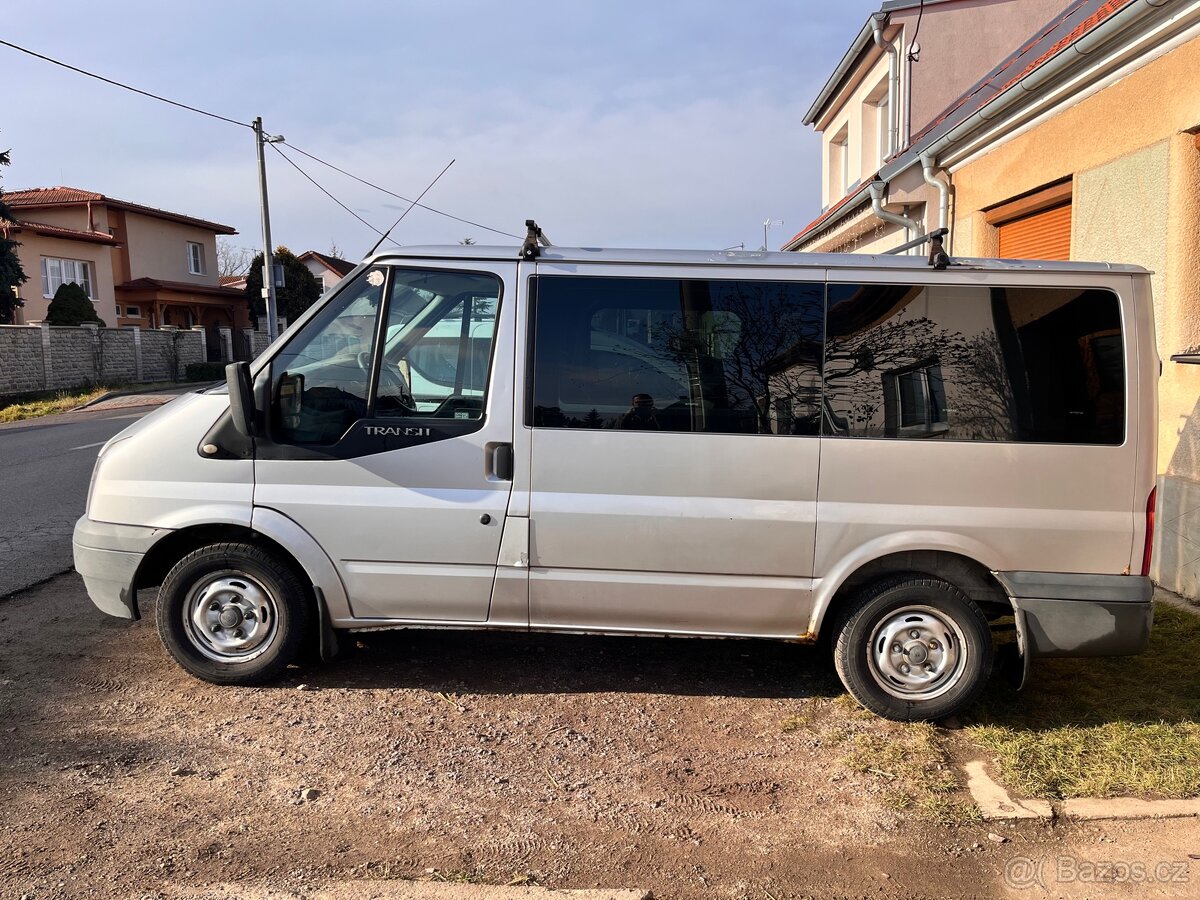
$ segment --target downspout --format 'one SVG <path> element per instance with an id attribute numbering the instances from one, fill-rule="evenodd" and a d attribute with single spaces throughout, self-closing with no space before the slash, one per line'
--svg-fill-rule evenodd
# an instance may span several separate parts
<path id="1" fill-rule="evenodd" d="M 883 30 L 889 20 L 888 13 L 879 12 L 872 14 L 873 37 L 875 44 L 889 56 L 888 151 L 889 155 L 894 154 L 899 147 L 898 130 L 900 96 L 899 85 L 899 62 L 898 51 L 894 43 L 884 37 Z"/>
<path id="2" fill-rule="evenodd" d="M 906 229 L 906 240 L 912 240 L 922 235 L 921 224 L 908 216 L 891 212 L 885 209 L 883 205 L 884 196 L 888 186 L 887 182 L 877 179 L 869 184 L 868 189 L 871 197 L 872 211 L 879 219 Z"/>
<path id="3" fill-rule="evenodd" d="M 935 156 L 923 152 L 920 157 L 924 181 L 938 190 L 939 198 L 937 229 L 949 229 L 950 186 L 948 174 L 937 170 Z M 952 233 L 946 236 L 945 245 L 949 253 L 952 245 Z"/>

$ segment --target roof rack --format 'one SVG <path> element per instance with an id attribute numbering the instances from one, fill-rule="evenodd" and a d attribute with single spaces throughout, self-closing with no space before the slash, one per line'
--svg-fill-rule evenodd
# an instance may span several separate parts
<path id="1" fill-rule="evenodd" d="M 518 256 L 523 259 L 534 259 L 540 256 L 540 247 L 548 247 L 552 246 L 550 242 L 534 219 L 529 219 L 525 221 L 527 229 L 527 235 Z"/>
<path id="2" fill-rule="evenodd" d="M 942 239 L 949 233 L 949 228 L 939 228 L 922 236 L 886 251 L 884 255 L 897 255 L 909 249 L 920 246 L 928 242 L 930 246 L 928 262 L 930 266 L 936 270 L 943 270 L 952 264 L 952 259 L 944 252 Z"/>

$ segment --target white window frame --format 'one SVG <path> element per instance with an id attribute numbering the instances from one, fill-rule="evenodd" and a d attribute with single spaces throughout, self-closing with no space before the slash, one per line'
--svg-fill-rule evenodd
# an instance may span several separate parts
<path id="1" fill-rule="evenodd" d="M 204 245 L 199 242 L 187 241 L 187 249 L 188 273 L 195 275 L 202 275 L 206 274 L 205 267 L 205 262 Z"/>
<path id="2" fill-rule="evenodd" d="M 65 283 L 76 283 L 83 289 L 89 300 L 96 303 L 99 298 L 92 293 L 92 262 L 88 260 L 80 260 L 41 256 L 40 263 L 43 299 L 52 299 L 60 286 Z"/>
<path id="3" fill-rule="evenodd" d="M 130 318 L 141 318 L 140 307 L 135 305 L 127 305 L 125 308 L 125 317 Z"/>

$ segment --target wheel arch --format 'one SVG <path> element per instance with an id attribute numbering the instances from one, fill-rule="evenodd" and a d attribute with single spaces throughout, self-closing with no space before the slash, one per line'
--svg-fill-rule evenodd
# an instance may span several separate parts
<path id="1" fill-rule="evenodd" d="M 221 542 L 245 542 L 271 551 L 295 567 L 312 586 L 320 590 L 332 616 L 349 615 L 346 593 L 332 563 L 312 537 L 293 521 L 272 510 L 255 509 L 250 526 L 237 521 L 213 521 L 190 525 L 170 532 L 150 548 L 139 565 L 134 581 L 136 607 L 136 590 L 159 586 L 170 569 L 188 553 L 206 544 Z"/>
<path id="2" fill-rule="evenodd" d="M 993 573 L 994 568 L 985 561 L 992 556 L 985 547 L 965 547 L 946 544 L 940 541 L 918 544 L 900 549 L 889 546 L 864 547 L 859 553 L 842 560 L 827 578 L 823 579 L 815 597 L 810 623 L 810 632 L 819 637 L 825 624 L 831 621 L 836 610 L 843 606 L 853 594 L 864 586 L 892 576 L 910 573 L 939 578 L 957 586 L 979 605 L 990 618 L 1015 615 L 1015 608 L 1010 598 Z"/>

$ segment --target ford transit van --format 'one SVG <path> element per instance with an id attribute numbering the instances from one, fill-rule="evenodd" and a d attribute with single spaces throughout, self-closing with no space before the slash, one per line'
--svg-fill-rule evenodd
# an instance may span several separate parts
<path id="1" fill-rule="evenodd" d="M 1156 464 L 1156 356 L 1148 272 L 1128 265 L 960 259 L 943 268 L 916 257 L 539 247 L 410 247 L 374 254 L 300 318 L 257 361 L 231 365 L 227 385 L 184 396 L 133 424 L 103 446 L 74 539 L 75 563 L 95 604 L 110 615 L 137 619 L 145 592 L 157 587 L 156 620 L 165 648 L 191 674 L 217 684 L 259 683 L 279 674 L 309 642 L 328 658 L 345 631 L 381 628 L 469 628 L 769 639 L 828 645 L 846 688 L 870 711 L 899 719 L 935 719 L 969 705 L 989 678 L 997 645 L 1014 632 L 1020 658 L 1133 654 L 1146 647 L 1152 618 L 1149 564 Z"/>

